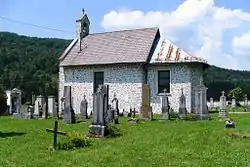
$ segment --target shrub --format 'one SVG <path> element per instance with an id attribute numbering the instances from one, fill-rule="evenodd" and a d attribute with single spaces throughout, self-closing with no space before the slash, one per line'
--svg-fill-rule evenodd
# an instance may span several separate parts
<path id="1" fill-rule="evenodd" d="M 58 145 L 58 149 L 65 150 L 69 150 L 77 148 L 81 148 L 89 146 L 91 143 L 91 141 L 85 136 L 79 133 L 75 132 L 70 132 L 72 133 L 67 133 L 67 138 L 65 142 L 59 142 Z"/>
<path id="2" fill-rule="evenodd" d="M 237 87 L 229 91 L 228 95 L 227 95 L 229 99 L 231 99 L 235 98 L 236 102 L 242 101 L 244 99 L 244 95 L 243 90 L 239 87 Z"/>
<path id="3" fill-rule="evenodd" d="M 121 133 L 119 129 L 115 126 L 111 124 L 110 124 L 106 126 L 106 134 L 104 134 L 108 137 L 116 137 L 121 136 Z"/>

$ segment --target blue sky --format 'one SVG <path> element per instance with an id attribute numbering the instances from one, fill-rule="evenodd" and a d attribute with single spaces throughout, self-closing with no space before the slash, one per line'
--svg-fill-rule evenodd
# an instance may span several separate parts
<path id="1" fill-rule="evenodd" d="M 48 37 L 71 39 L 75 38 L 75 20 L 81 13 L 82 8 L 84 8 L 91 22 L 90 32 L 97 32 L 117 30 L 131 28 L 138 28 L 156 26 L 160 28 L 162 36 L 169 39 L 186 51 L 206 59 L 212 64 L 226 68 L 250 70 L 250 0 L 175 0 L 171 1 L 161 0 L 148 1 L 136 0 L 108 0 L 104 1 L 96 0 L 24 0 L 0 0 L 0 31 L 7 31 L 29 36 Z M 67 33 L 58 31 L 49 30 L 12 22 L 2 18 L 1 17 L 33 24 L 67 31 Z"/>
<path id="2" fill-rule="evenodd" d="M 184 1 L 182 0 L 175 0 L 171 1 L 161 0 L 148 1 L 136 0 L 105 0 L 107 1 L 93 0 L 90 1 L 86 0 L 0 0 L 0 15 L 11 19 L 30 23 L 34 24 L 68 31 L 73 33 L 65 33 L 43 29 L 11 22 L 6 20 L 0 19 L 0 31 L 9 31 L 31 36 L 47 37 L 68 38 L 74 38 L 75 26 L 75 20 L 80 13 L 82 8 L 86 8 L 85 9 L 89 16 L 91 21 L 91 31 L 96 32 L 105 31 L 101 26 L 101 22 L 105 14 L 112 10 L 126 9 L 135 10 L 140 10 L 146 12 L 151 10 L 156 11 L 170 11 L 175 9 L 179 5 Z M 245 0 L 217 0 L 215 4 L 229 8 L 235 9 L 240 8 L 246 11 L 250 11 L 250 8 L 249 1 Z"/>

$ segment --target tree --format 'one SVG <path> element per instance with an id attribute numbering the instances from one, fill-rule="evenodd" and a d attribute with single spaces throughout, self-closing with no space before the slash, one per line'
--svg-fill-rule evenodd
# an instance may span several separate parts
<path id="1" fill-rule="evenodd" d="M 237 102 L 242 101 L 244 99 L 244 95 L 243 90 L 239 87 L 237 87 L 229 91 L 228 95 L 227 95 L 229 99 L 233 99 L 233 97 L 236 101 Z"/>
<path id="2" fill-rule="evenodd" d="M 2 114 L 6 111 L 7 107 L 7 101 L 6 94 L 2 86 L 0 84 L 0 114 Z"/>

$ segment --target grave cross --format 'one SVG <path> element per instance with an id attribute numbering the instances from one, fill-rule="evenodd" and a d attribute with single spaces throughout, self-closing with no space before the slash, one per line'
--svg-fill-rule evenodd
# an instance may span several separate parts
<path id="1" fill-rule="evenodd" d="M 202 85 L 202 77 L 200 77 L 199 81 L 200 79 L 200 85 Z"/>
<path id="2" fill-rule="evenodd" d="M 57 148 L 57 137 L 58 133 L 60 135 L 66 136 L 66 134 L 67 133 L 58 131 L 58 121 L 56 118 L 54 121 L 54 129 L 53 130 L 51 129 L 46 128 L 46 131 L 49 132 L 53 133 L 53 149 L 56 150 Z"/>
<path id="3" fill-rule="evenodd" d="M 223 97 L 225 94 L 225 92 L 224 91 L 221 92 L 222 94 Z"/>

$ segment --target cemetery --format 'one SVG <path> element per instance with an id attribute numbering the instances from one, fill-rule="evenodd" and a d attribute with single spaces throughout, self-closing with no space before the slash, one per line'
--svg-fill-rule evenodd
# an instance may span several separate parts
<path id="1" fill-rule="evenodd" d="M 86 166 L 90 167 L 109 166 L 130 166 L 141 167 L 148 166 L 195 167 L 218 166 L 222 167 L 235 166 L 249 166 L 250 162 L 250 120 L 250 110 L 248 98 L 241 88 L 235 88 L 228 92 L 220 89 L 219 101 L 214 101 L 214 97 L 207 97 L 207 89 L 203 79 L 203 70 L 209 66 L 205 61 L 190 55 L 173 46 L 166 40 L 161 38 L 159 30 L 154 28 L 115 32 L 108 34 L 102 33 L 89 36 L 89 21 L 85 12 L 76 22 L 77 30 L 77 37 L 62 54 L 59 61 L 59 77 L 58 94 L 46 94 L 32 93 L 29 105 L 22 103 L 23 90 L 19 88 L 13 88 L 5 91 L 0 100 L 6 102 L 5 107 L 0 108 L 1 112 L 0 121 L 0 150 L 1 156 L 0 167 L 10 166 L 17 167 L 46 166 L 50 167 L 63 166 Z M 141 54 L 141 60 L 132 65 L 127 63 L 134 63 L 130 56 L 134 54 L 130 49 L 120 57 L 115 54 L 105 53 L 98 51 L 93 53 L 87 50 L 93 46 L 103 47 L 102 39 L 106 39 L 106 44 L 113 41 L 121 41 L 114 46 L 122 46 L 121 34 L 123 38 L 140 40 L 126 42 L 136 44 L 142 40 L 143 44 L 142 50 L 150 50 L 145 48 L 147 44 L 149 49 L 154 41 L 158 41 L 150 57 L 148 52 Z M 115 48 L 111 45 L 107 45 L 106 51 L 123 49 L 125 48 Z M 177 57 L 170 57 L 174 49 Z M 95 62 L 93 54 L 100 54 Z M 168 55 L 163 59 L 162 54 Z M 80 61 L 87 64 L 78 64 Z M 139 66 L 144 63 L 143 67 Z"/>
<path id="2" fill-rule="evenodd" d="M 69 163 L 74 166 L 155 166 L 167 166 L 207 166 L 245 166 L 249 163 L 247 159 L 250 151 L 244 149 L 250 146 L 249 140 L 250 132 L 250 118 L 237 113 L 238 108 L 233 105 L 227 99 L 224 91 L 221 92 L 219 109 L 215 112 L 209 109 L 214 108 L 211 99 L 206 100 L 206 89 L 203 87 L 197 91 L 195 101 L 196 107 L 194 112 L 188 113 L 186 107 L 186 98 L 182 89 L 180 90 L 179 105 L 179 111 L 172 111 L 166 91 L 162 98 L 162 107 L 161 114 L 154 114 L 147 105 L 150 100 L 148 94 L 150 87 L 145 85 L 144 95 L 142 103 L 141 111 L 138 112 L 133 108 L 126 112 L 119 107 L 119 99 L 115 95 L 109 95 L 109 85 L 99 85 L 97 92 L 93 96 L 93 111 L 88 111 L 88 102 L 83 95 L 79 115 L 72 108 L 72 101 L 70 87 L 65 86 L 65 95 L 63 98 L 62 114 L 58 112 L 58 108 L 55 96 L 50 96 L 36 95 L 32 96 L 32 105 L 28 107 L 26 111 L 20 111 L 19 103 L 13 100 L 18 100 L 17 94 L 21 95 L 21 90 L 13 89 L 14 96 L 9 96 L 14 103 L 11 107 L 13 112 L 6 110 L 10 115 L 0 117 L 0 124 L 2 128 L 0 134 L 0 138 L 2 158 L 0 161 L 1 167 L 11 163 L 13 167 L 22 165 L 29 166 L 29 161 L 32 160 L 32 166 L 64 166 Z M 230 108 L 234 108 L 234 112 L 228 112 Z M 13 150 L 19 151 L 14 153 Z"/>

